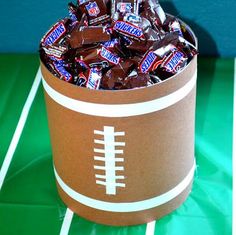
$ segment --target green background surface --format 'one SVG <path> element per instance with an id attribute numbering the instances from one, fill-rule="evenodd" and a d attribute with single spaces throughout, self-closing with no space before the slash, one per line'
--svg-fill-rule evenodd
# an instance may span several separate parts
<path id="1" fill-rule="evenodd" d="M 195 148 L 197 167 L 192 192 L 184 204 L 178 209 L 169 215 L 157 221 L 154 235 L 230 235 L 232 224 L 232 131 L 233 105 L 233 89 L 234 59 L 199 58 L 197 97 Z M 58 196 L 56 188 L 52 165 L 52 157 L 42 85 L 38 91 L 32 106 L 25 126 L 0 194 L 0 235 L 54 235 L 59 234 L 66 208 Z M 25 102 L 37 71 L 39 63 L 37 55 L 16 55 L 0 54 L 0 92 L 1 96 L 0 103 L 0 166 L 3 161 Z M 123 227 L 114 227 L 95 224 L 75 215 L 70 228 L 69 235 L 145 235 L 146 225 Z"/>
<path id="2" fill-rule="evenodd" d="M 236 36 L 235 25 L 235 18 L 236 0 L 230 0 L 225 1 L 217 0 L 196 0 L 192 1 L 188 0 L 165 0 L 161 2 L 163 7 L 166 11 L 183 19 L 192 27 L 199 39 L 199 42 L 201 55 L 218 55 L 226 57 L 236 57 L 236 45 L 235 40 Z M 37 1 L 26 0 L 22 1 L 16 0 L 6 1 L 0 0 L 0 23 L 1 27 L 0 34 L 1 41 L 0 46 L 0 52 L 35 52 L 38 50 L 38 43 L 43 35 L 58 19 L 67 16 L 67 5 L 68 1 L 45 0 Z"/>

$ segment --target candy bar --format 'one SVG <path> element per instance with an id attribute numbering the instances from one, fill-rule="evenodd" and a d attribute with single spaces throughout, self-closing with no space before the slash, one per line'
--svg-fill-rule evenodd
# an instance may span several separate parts
<path id="1" fill-rule="evenodd" d="M 132 13 L 138 15 L 139 13 L 139 0 L 114 0 L 113 3 L 112 12 L 113 18 L 117 18 L 117 14 L 119 19 L 119 15 L 125 15 L 127 13 Z"/>
<path id="2" fill-rule="evenodd" d="M 105 29 L 105 27 L 99 26 L 89 26 L 85 27 L 80 27 L 79 31 L 75 30 L 71 33 L 71 36 L 69 40 L 69 43 L 72 48 L 78 48 L 84 46 L 82 45 L 92 44 L 100 42 L 105 42 L 110 40 L 110 36 Z M 96 35 L 96 37 L 93 36 Z"/>
<path id="3" fill-rule="evenodd" d="M 42 48 L 47 56 L 52 60 L 57 60 L 55 61 L 61 60 L 65 59 L 64 58 L 65 53 L 68 51 L 68 47 L 54 44 L 55 45 L 50 44 L 48 45 L 46 45 L 43 47 Z"/>
<path id="4" fill-rule="evenodd" d="M 127 62 L 122 62 L 118 64 L 111 69 L 107 71 L 107 72 L 103 77 L 101 83 L 102 88 L 105 89 L 121 89 L 123 86 L 124 88 L 124 81 L 127 76 L 128 78 L 128 76 L 133 68 L 134 68 L 134 63 L 130 60 L 125 61 Z"/>
<path id="5" fill-rule="evenodd" d="M 139 27 L 133 24 L 123 21 L 116 21 L 114 25 L 114 30 L 128 37 L 130 37 L 134 39 L 140 39 L 144 40 L 145 39 L 144 34 L 142 28 Z"/>
<path id="6" fill-rule="evenodd" d="M 90 89 L 99 89 L 100 84 L 102 76 L 101 69 L 98 67 L 94 67 L 89 70 L 88 78 L 87 80 L 86 87 Z"/>
<path id="7" fill-rule="evenodd" d="M 105 1 L 101 0 L 83 1 L 79 0 L 79 8 L 82 12 L 87 14 L 90 26 L 91 25 L 97 25 L 101 23 L 106 22 L 109 20 L 108 10 L 106 6 Z"/>
<path id="8" fill-rule="evenodd" d="M 82 13 L 79 9 L 78 6 L 74 5 L 71 1 L 68 5 L 68 8 L 69 16 L 73 23 L 74 22 L 78 22 L 81 17 L 82 17 Z"/>
<path id="9" fill-rule="evenodd" d="M 65 68 L 63 63 L 53 62 L 54 68 L 55 66 L 55 71 L 59 74 L 60 78 L 66 81 L 67 82 L 73 81 L 72 80 L 72 76 Z"/>
<path id="10" fill-rule="evenodd" d="M 111 64 L 115 65 L 119 64 L 120 60 L 121 60 L 119 56 L 117 55 L 116 55 L 107 49 L 108 48 L 102 47 L 98 54 L 101 58 L 106 60 L 107 61 Z"/>
<path id="11" fill-rule="evenodd" d="M 67 30 L 66 27 L 67 20 L 62 20 L 58 22 L 45 34 L 46 35 L 42 38 L 41 43 L 44 45 L 50 45 L 56 43 L 60 40 L 65 36 Z"/>
<path id="12" fill-rule="evenodd" d="M 166 15 L 159 3 L 158 1 L 154 0 L 146 0 L 148 1 L 144 1 L 143 6 L 144 6 L 144 10 L 142 14 L 140 14 L 144 17 L 145 17 L 151 21 L 155 27 L 160 28 L 162 26 L 166 19 Z"/>

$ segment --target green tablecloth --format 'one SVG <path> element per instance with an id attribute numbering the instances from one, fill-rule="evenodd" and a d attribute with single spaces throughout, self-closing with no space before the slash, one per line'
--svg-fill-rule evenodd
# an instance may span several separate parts
<path id="1" fill-rule="evenodd" d="M 232 225 L 232 147 L 233 91 L 234 59 L 199 58 L 197 97 L 195 152 L 197 167 L 192 191 L 186 202 L 177 210 L 156 222 L 155 235 L 188 235 L 231 235 Z M 2 187 L 0 193 L 0 235 L 55 235 L 60 233 L 66 210 L 65 206 L 60 199 L 57 193 L 52 165 L 52 157 L 42 85 L 40 85 L 32 105 L 21 136 Z M 37 55 L 7 55 L 1 54 L 0 60 L 0 167 L 4 160 L 20 117 L 24 105 L 34 80 L 39 64 Z M 146 224 L 137 226 L 123 227 L 115 227 L 99 225 L 74 215 L 68 235 L 144 235 L 146 231 Z"/>

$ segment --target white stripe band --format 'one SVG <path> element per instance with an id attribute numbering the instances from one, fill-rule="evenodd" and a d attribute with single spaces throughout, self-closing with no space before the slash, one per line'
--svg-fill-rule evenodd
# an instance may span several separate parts
<path id="1" fill-rule="evenodd" d="M 157 99 L 145 102 L 136 103 L 132 104 L 100 104 L 81 101 L 74 99 L 68 97 L 62 94 L 55 90 L 50 86 L 47 83 L 43 77 L 43 84 L 44 88 L 47 93 L 54 101 L 63 106 L 71 110 L 81 113 L 89 115 L 97 116 L 110 117 L 124 117 L 140 115 L 146 114 L 158 111 L 166 108 L 178 102 L 182 99 L 189 94 L 194 87 L 196 83 L 197 75 L 197 71 L 190 80 L 190 81 L 178 90 L 166 96 L 161 97 Z"/>
<path id="2" fill-rule="evenodd" d="M 156 221 L 154 221 L 147 223 L 146 230 L 146 231 L 145 235 L 154 235 L 155 233 L 155 227 Z"/>
<path id="3" fill-rule="evenodd" d="M 66 211 L 66 212 L 62 225 L 60 232 L 60 235 L 68 235 L 69 233 L 71 223 L 73 218 L 73 214 L 74 214 L 68 207 Z"/>
<path id="4" fill-rule="evenodd" d="M 131 212 L 140 211 L 153 208 L 161 205 L 173 199 L 183 192 L 185 190 L 192 180 L 194 175 L 195 165 L 195 161 L 194 164 L 189 172 L 185 178 L 177 185 L 174 188 L 167 192 L 156 197 L 140 201 L 132 202 L 126 202 L 116 203 L 103 201 L 91 198 L 81 194 L 75 191 L 71 188 L 61 179 L 56 170 L 54 166 L 54 168 L 55 176 L 58 183 L 64 192 L 69 196 L 76 201 L 89 207 L 91 207 L 100 210 L 114 212 Z"/>

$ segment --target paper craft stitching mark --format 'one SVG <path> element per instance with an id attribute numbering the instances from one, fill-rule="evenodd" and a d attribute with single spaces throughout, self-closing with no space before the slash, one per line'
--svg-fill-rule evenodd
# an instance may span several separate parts
<path id="1" fill-rule="evenodd" d="M 125 187 L 125 183 L 119 182 L 125 179 L 125 175 L 117 175 L 117 171 L 124 171 L 124 166 L 117 166 L 116 163 L 120 163 L 124 162 L 124 158 L 116 155 L 121 155 L 125 152 L 121 149 L 116 149 L 116 147 L 124 147 L 126 142 L 116 142 L 114 137 L 121 136 L 125 136 L 125 132 L 115 132 L 115 128 L 111 126 L 104 126 L 103 131 L 98 130 L 94 130 L 94 134 L 99 136 L 99 137 L 103 135 L 104 139 L 94 139 L 94 143 L 101 145 L 105 148 L 94 148 L 94 152 L 95 154 L 94 159 L 96 162 L 103 163 L 98 165 L 94 165 L 94 170 L 100 170 L 104 171 L 104 174 L 95 174 L 96 184 L 105 186 L 106 190 L 106 194 L 111 195 L 116 195 L 116 187 Z M 98 153 L 104 155 L 102 156 L 95 155 Z"/>

